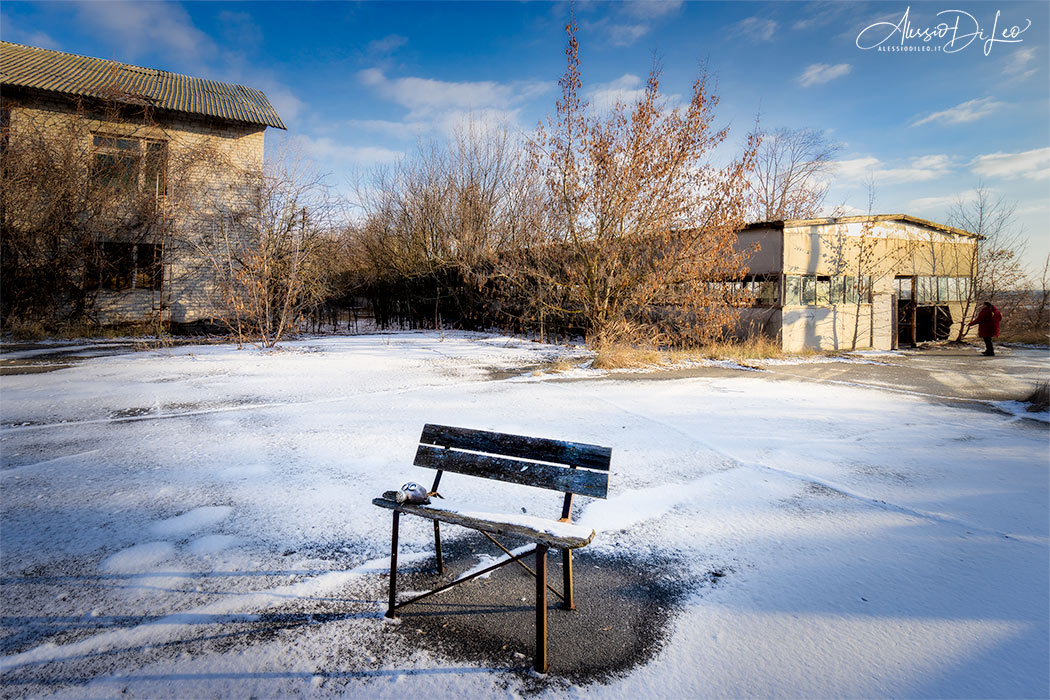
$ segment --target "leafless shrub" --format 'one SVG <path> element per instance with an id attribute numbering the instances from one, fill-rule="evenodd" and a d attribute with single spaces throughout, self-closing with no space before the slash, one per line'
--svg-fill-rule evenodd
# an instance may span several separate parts
<path id="1" fill-rule="evenodd" d="M 207 262 L 217 282 L 216 292 L 224 310 L 223 318 L 240 341 L 260 342 L 264 347 L 272 347 L 289 333 L 297 331 L 307 314 L 327 297 L 334 271 L 324 253 L 332 249 L 332 202 L 323 179 L 298 155 L 286 150 L 267 162 L 261 170 L 249 169 L 237 174 L 235 179 L 249 183 L 247 197 L 240 200 L 227 198 L 215 201 L 216 211 L 197 221 L 198 227 L 188 238 Z"/>
<path id="2" fill-rule="evenodd" d="M 485 131 L 470 125 L 456 133 L 449 143 L 421 145 L 417 153 L 392 167 L 379 170 L 358 187 L 358 200 L 365 213 L 364 222 L 353 232 L 360 289 L 370 297 L 379 325 L 441 326 L 448 322 L 467 327 L 515 323 L 512 305 L 502 304 L 504 257 L 528 246 L 529 236 L 541 226 L 542 215 L 532 182 L 510 134 L 505 130 Z"/>
<path id="3" fill-rule="evenodd" d="M 1050 410 L 1050 381 L 1043 381 L 1025 400 L 1028 405 L 1028 411 L 1034 412 Z"/>

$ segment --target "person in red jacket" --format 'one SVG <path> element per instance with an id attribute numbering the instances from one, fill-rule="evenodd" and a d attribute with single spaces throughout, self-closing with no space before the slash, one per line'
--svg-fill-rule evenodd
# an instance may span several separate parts
<path id="1" fill-rule="evenodd" d="M 998 309 L 989 301 L 985 301 L 982 308 L 973 321 L 970 322 L 969 326 L 978 325 L 978 336 L 984 340 L 986 349 L 983 355 L 988 356 L 995 356 L 992 339 L 1000 334 L 1000 324 L 1002 316 Z"/>

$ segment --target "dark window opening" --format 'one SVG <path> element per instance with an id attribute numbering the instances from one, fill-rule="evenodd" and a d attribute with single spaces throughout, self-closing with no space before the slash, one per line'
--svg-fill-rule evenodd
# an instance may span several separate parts
<path id="1" fill-rule="evenodd" d="M 952 323 L 952 319 L 949 307 L 945 306 L 920 306 L 916 308 L 915 325 L 915 342 L 939 341 L 948 339 Z"/>
<path id="2" fill-rule="evenodd" d="M 158 244 L 117 242 L 103 242 L 97 246 L 96 253 L 88 270 L 89 288 L 113 291 L 124 291 L 134 289 L 160 291 L 162 284 L 162 246 Z"/>
<path id="3" fill-rule="evenodd" d="M 93 179 L 102 185 L 130 192 L 134 191 L 159 195 L 167 195 L 167 142 L 134 138 L 121 138 L 96 135 L 93 142 L 95 149 L 92 172 Z"/>
<path id="4" fill-rule="evenodd" d="M 752 294 L 754 306 L 776 306 L 779 300 L 779 275 L 770 274 L 768 275 L 746 275 L 743 281 L 743 287 Z"/>

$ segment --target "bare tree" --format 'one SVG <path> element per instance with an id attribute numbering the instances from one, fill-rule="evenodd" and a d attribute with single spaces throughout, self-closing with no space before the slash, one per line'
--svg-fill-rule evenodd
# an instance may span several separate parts
<path id="1" fill-rule="evenodd" d="M 795 129 L 781 128 L 774 131 L 762 134 L 755 160 L 755 166 L 748 179 L 754 202 L 748 214 L 754 219 L 765 221 L 812 218 L 819 215 L 830 185 L 830 179 L 834 166 L 834 158 L 841 148 L 838 144 L 831 142 L 823 132 L 812 129 Z"/>
<path id="2" fill-rule="evenodd" d="M 543 178 L 552 225 L 524 254 L 519 274 L 544 292 L 539 296 L 550 311 L 576 318 L 593 345 L 621 342 L 701 342 L 724 333 L 737 320 L 737 306 L 750 302 L 739 285 L 725 284 L 744 275 L 747 252 L 734 250 L 737 230 L 743 225 L 748 198 L 746 177 L 754 162 L 754 138 L 749 138 L 745 155 L 721 169 L 710 164 L 712 151 L 726 140 L 728 131 L 714 127 L 714 110 L 718 102 L 702 70 L 684 107 L 671 109 L 661 97 L 659 66 L 652 68 L 643 95 L 632 105 L 619 104 L 599 115 L 583 100 L 575 20 L 568 25 L 567 64 L 556 114 L 529 145 L 534 167 Z"/>
<path id="3" fill-rule="evenodd" d="M 215 203 L 217 210 L 198 222 L 189 239 L 208 262 L 217 281 L 215 292 L 224 310 L 224 319 L 240 341 L 258 341 L 265 347 L 272 347 L 290 332 L 296 331 L 308 313 L 326 298 L 332 271 L 325 263 L 324 252 L 330 239 L 333 204 L 323 179 L 299 156 L 286 150 L 267 162 L 261 170 L 253 169 L 236 174 L 236 180 L 248 182 L 250 195 L 244 200 L 225 199 Z"/>
<path id="4" fill-rule="evenodd" d="M 949 213 L 949 224 L 978 235 L 979 239 L 968 258 L 961 265 L 969 271 L 970 282 L 963 309 L 962 323 L 955 340 L 960 341 L 967 335 L 969 328 L 967 321 L 975 312 L 981 302 L 990 301 L 1000 307 L 1004 306 L 1004 316 L 1010 315 L 1016 298 L 1007 295 L 1025 286 L 1025 276 L 1021 261 L 1025 247 L 1023 231 L 1015 222 L 1015 206 L 980 184 L 971 199 L 959 198 Z"/>

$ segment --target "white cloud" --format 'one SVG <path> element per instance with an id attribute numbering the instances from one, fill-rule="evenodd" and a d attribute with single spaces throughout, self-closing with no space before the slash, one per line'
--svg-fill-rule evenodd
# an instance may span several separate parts
<path id="1" fill-rule="evenodd" d="M 977 156 L 970 164 L 971 170 L 974 174 L 982 177 L 1008 179 L 1022 178 L 1036 180 L 1050 177 L 1050 147 L 1015 153 L 995 153 Z"/>
<path id="2" fill-rule="evenodd" d="M 62 50 L 57 41 L 47 34 L 41 31 L 23 30 L 14 25 L 9 16 L 0 13 L 0 28 L 2 28 L 2 36 L 3 40 L 26 45 L 57 50 Z"/>
<path id="3" fill-rule="evenodd" d="M 371 54 L 388 54 L 407 43 L 408 41 L 407 37 L 395 34 L 390 34 L 380 39 L 372 41 L 368 45 L 368 52 Z"/>
<path id="4" fill-rule="evenodd" d="M 625 74 L 616 80 L 606 83 L 597 83 L 591 86 L 587 91 L 588 100 L 596 109 L 604 111 L 614 107 L 617 103 L 632 104 L 645 95 L 644 81 L 638 76 L 631 74 Z"/>
<path id="5" fill-rule="evenodd" d="M 1018 207 L 1014 213 L 1019 216 L 1041 213 L 1050 210 L 1050 202 L 1044 200 L 1040 201 L 1037 201 Z"/>
<path id="6" fill-rule="evenodd" d="M 1029 64 L 1036 58 L 1036 49 L 1032 47 L 1017 48 L 1009 57 L 1003 69 L 1004 74 L 1012 76 L 1017 80 L 1022 80 L 1032 75 L 1036 72 L 1034 68 L 1028 68 Z"/>
<path id="7" fill-rule="evenodd" d="M 863 183 L 873 176 L 876 182 L 883 182 L 887 184 L 928 181 L 936 179 L 950 172 L 954 167 L 950 157 L 942 154 L 914 157 L 904 167 L 889 167 L 876 157 L 863 157 L 835 162 L 835 179 L 841 181 L 849 181 L 857 183 Z"/>
<path id="8" fill-rule="evenodd" d="M 171 53 L 192 64 L 204 65 L 204 61 L 216 54 L 216 47 L 212 39 L 194 26 L 187 12 L 179 5 L 161 2 L 82 2 L 76 6 L 79 20 L 98 35 L 106 38 L 109 43 L 132 57 L 162 53 Z"/>
<path id="9" fill-rule="evenodd" d="M 626 15 L 642 19 L 649 19 L 663 17 L 677 12 L 683 4 L 682 0 L 632 0 L 621 4 L 621 10 Z"/>
<path id="10" fill-rule="evenodd" d="M 244 84 L 263 91 L 279 115 L 290 127 L 305 111 L 305 103 L 296 96 L 294 90 L 277 79 L 273 74 L 247 58 L 246 50 L 262 42 L 262 31 L 254 22 L 250 13 L 225 10 L 218 14 L 225 38 L 236 50 L 221 49 L 209 36 L 195 27 L 190 16 L 180 4 L 162 2 L 117 3 L 113 2 L 83 2 L 76 5 L 77 19 L 98 36 L 103 37 L 114 52 L 114 56 L 102 56 L 207 78 L 232 83 Z"/>
<path id="11" fill-rule="evenodd" d="M 846 63 L 833 65 L 817 63 L 818 64 L 812 64 L 799 76 L 798 81 L 803 87 L 809 87 L 813 85 L 823 84 L 847 74 L 851 71 L 851 65 Z"/>
<path id="12" fill-rule="evenodd" d="M 620 47 L 633 45 L 640 38 L 649 32 L 651 28 L 648 24 L 634 24 L 632 25 L 609 25 L 608 30 L 608 37 L 611 44 Z"/>
<path id="13" fill-rule="evenodd" d="M 613 22 L 608 18 L 604 18 L 598 21 L 583 23 L 583 29 L 588 32 L 597 34 L 613 46 L 622 47 L 631 45 L 651 30 L 651 25 L 647 23 L 618 24 Z"/>
<path id="14" fill-rule="evenodd" d="M 911 166 L 913 169 L 940 171 L 949 169 L 952 165 L 951 157 L 943 154 L 935 154 L 931 155 L 917 157 L 912 159 Z"/>
<path id="15" fill-rule="evenodd" d="M 372 68 L 360 71 L 357 76 L 363 84 L 373 88 L 382 96 L 408 109 L 410 120 L 431 117 L 450 111 L 477 112 L 488 110 L 508 110 L 523 101 L 548 91 L 552 84 L 539 82 L 522 82 L 507 84 L 493 81 L 455 82 L 416 77 L 388 78 L 380 69 Z"/>
<path id="16" fill-rule="evenodd" d="M 957 124 L 968 123 L 986 117 L 1004 106 L 1004 103 L 996 101 L 990 97 L 984 97 L 967 101 L 946 110 L 933 113 L 913 121 L 912 126 L 918 126 L 933 122 L 940 122 L 944 124 Z"/>
<path id="17" fill-rule="evenodd" d="M 263 92 L 266 96 L 277 113 L 286 124 L 290 126 L 294 122 L 305 112 L 306 104 L 297 97 L 293 91 L 275 78 L 265 74 L 249 74 L 238 79 Z"/>
<path id="18" fill-rule="evenodd" d="M 754 17 L 748 17 L 732 25 L 731 31 L 736 34 L 751 38 L 760 41 L 769 41 L 774 35 L 778 26 L 776 21 L 769 19 Z"/>
<path id="19" fill-rule="evenodd" d="M 582 22 L 581 27 L 585 32 L 594 34 L 611 46 L 620 47 L 631 46 L 653 29 L 653 23 L 677 13 L 683 4 L 682 0 L 629 0 L 613 3 L 596 3 L 591 6 L 606 8 L 616 8 L 615 17 L 604 17 L 598 20 Z"/>
<path id="20" fill-rule="evenodd" d="M 344 169 L 355 167 L 366 167 L 379 164 L 395 162 L 403 156 L 403 152 L 376 146 L 358 146 L 340 143 L 328 137 L 311 138 L 305 135 L 296 140 L 302 145 L 304 153 L 317 162 L 337 165 Z"/>
<path id="21" fill-rule="evenodd" d="M 381 95 L 411 110 L 413 114 L 424 114 L 448 108 L 475 109 L 508 106 L 515 98 L 514 90 L 508 85 L 492 81 L 464 82 L 451 82 L 419 77 L 387 78 L 380 69 L 366 69 L 358 73 L 361 82 L 376 89 Z"/>
<path id="22" fill-rule="evenodd" d="M 486 110 L 460 111 L 453 111 L 445 113 L 438 121 L 436 127 L 448 135 L 461 134 L 475 135 L 483 138 L 489 135 L 495 136 L 508 131 L 514 131 L 518 121 L 519 110 L 484 109 Z"/>
<path id="23" fill-rule="evenodd" d="M 222 26 L 222 34 L 228 44 L 236 46 L 242 51 L 246 48 L 256 48 L 261 45 L 263 38 L 263 31 L 255 22 L 250 13 L 225 10 L 219 13 L 218 18 Z"/>
<path id="24" fill-rule="evenodd" d="M 811 12 L 810 16 L 796 20 L 791 27 L 796 30 L 806 30 L 841 22 L 842 17 L 854 11 L 849 4 L 834 0 L 827 0 L 823 2 L 806 3 L 805 7 Z"/>
<path id="25" fill-rule="evenodd" d="M 911 200 L 908 204 L 909 211 L 940 211 L 953 206 L 959 202 L 969 202 L 974 200 L 978 194 L 977 190 L 972 189 L 949 195 L 940 196 L 922 197 Z"/>
<path id="26" fill-rule="evenodd" d="M 821 215 L 827 217 L 838 217 L 866 215 L 868 212 L 854 206 L 846 204 L 832 205 L 826 204 L 821 207 Z"/>
<path id="27" fill-rule="evenodd" d="M 378 120 L 359 120 L 355 119 L 346 121 L 347 126 L 355 130 L 383 135 L 389 138 L 402 139 L 409 138 L 413 139 L 425 133 L 433 127 L 430 123 L 423 121 L 414 122 L 406 121 Z"/>

